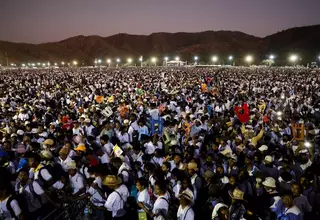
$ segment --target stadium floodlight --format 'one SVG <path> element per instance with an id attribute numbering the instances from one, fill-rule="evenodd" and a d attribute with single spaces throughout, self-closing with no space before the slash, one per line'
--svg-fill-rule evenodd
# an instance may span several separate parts
<path id="1" fill-rule="evenodd" d="M 195 56 L 194 59 L 196 61 L 198 61 L 198 56 Z"/>
<path id="2" fill-rule="evenodd" d="M 111 59 L 107 59 L 107 63 L 110 64 L 111 63 Z"/>
<path id="3" fill-rule="evenodd" d="M 50 62 L 48 62 L 47 65 L 50 66 Z"/>
<path id="4" fill-rule="evenodd" d="M 154 63 L 155 67 L 156 65 L 157 59 L 158 58 L 154 57 L 151 59 L 152 63 Z"/>
<path id="5" fill-rule="evenodd" d="M 42 63 L 37 63 L 38 66 L 42 65 L 40 64 Z"/>
<path id="6" fill-rule="evenodd" d="M 30 65 L 34 67 L 35 65 L 35 63 L 33 63 Z"/>
<path id="7" fill-rule="evenodd" d="M 25 67 L 25 64 L 22 64 L 22 67 Z"/>
<path id="8" fill-rule="evenodd" d="M 116 60 L 117 63 L 120 63 L 121 60 L 118 58 Z"/>
<path id="9" fill-rule="evenodd" d="M 290 61 L 294 63 L 298 60 L 298 56 L 296 55 L 291 55 L 289 58 Z"/>
<path id="10" fill-rule="evenodd" d="M 181 60 L 180 59 L 178 55 L 175 59 L 177 61 Z"/>
<path id="11" fill-rule="evenodd" d="M 96 61 L 100 64 L 103 62 L 101 61 L 103 60 L 99 59 Z"/>
<path id="12" fill-rule="evenodd" d="M 169 61 L 167 60 L 170 58 L 166 57 L 164 59 L 165 61 Z"/>
<path id="13" fill-rule="evenodd" d="M 217 56 L 213 56 L 212 59 L 213 62 L 217 62 L 218 61 L 218 57 Z"/>
<path id="14" fill-rule="evenodd" d="M 132 59 L 130 58 L 128 58 L 127 61 L 130 65 L 132 63 Z"/>
<path id="15" fill-rule="evenodd" d="M 270 60 L 274 60 L 275 58 L 275 56 L 271 54 L 269 57 Z"/>
<path id="16" fill-rule="evenodd" d="M 233 56 L 229 56 L 228 58 L 230 61 L 233 60 Z"/>
<path id="17" fill-rule="evenodd" d="M 54 63 L 55 66 L 57 66 L 57 63 Z"/>
<path id="18" fill-rule="evenodd" d="M 65 65 L 65 62 L 61 62 L 62 65 Z"/>
<path id="19" fill-rule="evenodd" d="M 79 63 L 77 61 L 73 61 L 73 65 L 77 66 L 76 65 Z"/>
<path id="20" fill-rule="evenodd" d="M 247 55 L 249 56 L 246 56 L 245 61 L 249 64 L 253 61 L 253 57 L 251 55 Z"/>
<path id="21" fill-rule="evenodd" d="M 42 66 L 46 66 L 46 63 L 43 63 Z"/>

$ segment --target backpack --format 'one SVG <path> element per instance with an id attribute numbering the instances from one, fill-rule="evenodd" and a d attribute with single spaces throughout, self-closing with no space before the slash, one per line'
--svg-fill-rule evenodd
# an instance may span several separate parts
<path id="1" fill-rule="evenodd" d="M 48 188 L 52 185 L 49 185 L 47 181 L 42 177 L 41 172 L 42 170 L 46 169 L 52 177 L 52 178 L 54 181 L 54 183 L 62 179 L 60 178 L 63 176 L 67 178 L 68 178 L 68 175 L 64 170 L 60 164 L 55 163 L 54 165 L 46 165 L 41 168 L 40 167 L 39 174 L 39 180 L 38 182 L 40 186 L 46 188 Z"/>
<path id="2" fill-rule="evenodd" d="M 168 206 L 168 211 L 166 215 L 163 212 L 162 215 L 166 220 L 177 220 L 177 217 L 178 207 L 175 203 L 169 202 L 166 198 L 162 197 L 159 198 L 165 200 L 168 204 L 169 208 Z"/>
<path id="3" fill-rule="evenodd" d="M 122 175 L 120 176 L 122 179 L 123 180 L 122 172 L 127 172 L 129 174 L 129 178 L 127 183 L 124 183 L 124 180 L 123 182 L 126 187 L 127 187 L 129 192 L 131 192 L 132 187 L 134 183 L 134 178 L 131 170 L 131 173 L 130 170 L 124 169 L 123 169 L 120 174 Z"/>
<path id="4" fill-rule="evenodd" d="M 18 201 L 14 196 L 10 196 L 7 201 L 6 206 L 7 210 L 9 211 L 12 219 L 18 219 L 18 216 L 16 216 L 14 211 L 11 205 L 11 202 L 14 200 L 16 200 L 20 207 L 20 205 Z"/>

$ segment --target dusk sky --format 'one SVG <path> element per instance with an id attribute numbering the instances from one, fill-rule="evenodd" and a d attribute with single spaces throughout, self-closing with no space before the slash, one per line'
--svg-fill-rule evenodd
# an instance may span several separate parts
<path id="1" fill-rule="evenodd" d="M 78 35 L 93 35 L 108 36 L 119 33 L 140 34 L 149 34 L 155 32 L 195 32 L 209 30 L 235 30 L 262 37 L 269 35 L 281 30 L 299 26 L 320 24 L 320 0 L 200 0 L 0 0 L 0 40 L 18 42 L 39 43 L 62 40 L 66 38 Z"/>

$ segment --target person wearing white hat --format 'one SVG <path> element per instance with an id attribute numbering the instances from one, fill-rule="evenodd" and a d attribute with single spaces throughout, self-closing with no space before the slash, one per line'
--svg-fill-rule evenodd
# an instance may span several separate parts
<path id="1" fill-rule="evenodd" d="M 271 155 L 267 155 L 266 157 L 265 155 L 264 162 L 259 166 L 259 170 L 263 173 L 265 177 L 273 177 L 274 179 L 278 179 L 279 175 L 279 170 L 274 166 L 273 161 L 273 157 Z"/>
<path id="2" fill-rule="evenodd" d="M 193 201 L 193 197 L 192 192 L 185 190 L 179 195 L 180 203 L 177 214 L 177 218 L 180 219 L 185 220 L 183 219 L 194 220 L 195 215 L 193 210 L 192 207 Z"/>
<path id="3" fill-rule="evenodd" d="M 220 213 L 222 208 L 226 208 L 229 212 L 228 207 L 228 206 L 222 203 L 219 203 L 215 205 L 212 212 L 212 220 L 227 220 L 230 218 L 219 218 L 219 211 Z M 221 217 L 221 214 L 220 215 Z"/>
<path id="4" fill-rule="evenodd" d="M 84 193 L 85 193 L 86 188 L 85 187 L 85 182 L 83 177 L 77 170 L 76 162 L 72 160 L 73 161 L 68 162 L 67 167 L 67 168 L 69 175 L 70 184 L 73 190 L 72 194 L 76 197 L 81 195 Z"/>

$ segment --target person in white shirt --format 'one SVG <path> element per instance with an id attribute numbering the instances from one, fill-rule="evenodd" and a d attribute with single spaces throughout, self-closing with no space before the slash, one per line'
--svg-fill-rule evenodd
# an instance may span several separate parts
<path id="1" fill-rule="evenodd" d="M 100 159 L 101 164 L 109 164 L 110 162 L 110 158 L 108 154 L 103 152 L 102 148 L 98 147 L 93 151 L 95 151 L 95 155 Z"/>
<path id="2" fill-rule="evenodd" d="M 73 191 L 72 194 L 75 197 L 80 196 L 85 193 L 86 188 L 85 187 L 85 182 L 83 177 L 77 170 L 76 162 L 74 161 L 72 161 L 67 164 L 67 167 L 69 175 L 70 184 Z"/>
<path id="3" fill-rule="evenodd" d="M 68 148 L 64 147 L 59 151 L 59 155 L 58 160 L 57 162 L 61 164 L 62 168 L 66 171 L 67 171 L 67 164 L 72 161 L 70 157 L 68 157 L 69 152 Z"/>
<path id="4" fill-rule="evenodd" d="M 102 147 L 103 145 L 103 151 L 107 153 L 110 157 L 112 154 L 114 145 L 109 141 L 109 137 L 108 135 L 104 135 L 100 137 L 100 142 Z"/>
<path id="5" fill-rule="evenodd" d="M 83 130 L 79 125 L 78 121 L 75 121 L 73 125 L 74 125 L 73 129 L 72 129 L 74 137 L 76 135 L 84 136 L 82 135 L 84 135 L 84 131 Z"/>
<path id="6" fill-rule="evenodd" d="M 192 210 L 193 196 L 190 192 L 191 191 L 184 191 L 183 193 L 179 195 L 180 201 L 180 205 L 178 209 L 177 215 L 177 219 L 180 220 L 194 220 L 194 211 Z"/>
<path id="7" fill-rule="evenodd" d="M 147 180 L 143 178 L 139 178 L 136 182 L 136 187 L 138 191 L 137 200 L 138 203 L 142 203 L 148 210 L 152 210 L 153 206 L 153 203 L 148 192 L 148 182 Z M 143 210 L 139 210 L 139 212 L 144 212 Z"/>
<path id="8" fill-rule="evenodd" d="M 14 199 L 13 198 L 10 192 L 11 186 L 9 181 L 0 181 L 0 219 L 9 220 L 11 220 L 15 218 L 24 219 L 24 217 L 22 213 L 22 211 L 17 201 Z"/>
<path id="9" fill-rule="evenodd" d="M 120 177 L 112 175 L 109 175 L 104 179 L 102 184 L 109 187 L 109 188 L 115 190 L 108 196 L 107 200 L 104 205 L 107 210 L 111 212 L 112 212 L 112 219 L 115 220 L 123 220 L 128 219 L 126 215 L 125 205 L 130 194 L 126 186 L 122 184 L 122 181 Z"/>
<path id="10" fill-rule="evenodd" d="M 168 214 L 169 204 L 169 200 L 168 195 L 166 192 L 166 187 L 165 183 L 160 182 L 156 182 L 155 185 L 154 192 L 157 197 L 157 199 L 154 204 L 152 211 L 148 210 L 144 204 L 142 203 L 138 203 L 138 206 L 146 212 L 149 216 L 155 220 L 159 219 L 157 218 L 165 219 L 166 215 Z"/>

